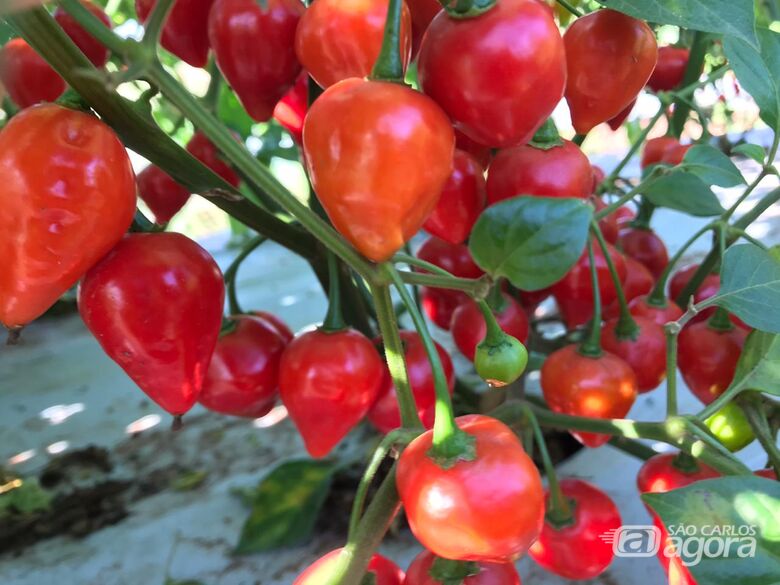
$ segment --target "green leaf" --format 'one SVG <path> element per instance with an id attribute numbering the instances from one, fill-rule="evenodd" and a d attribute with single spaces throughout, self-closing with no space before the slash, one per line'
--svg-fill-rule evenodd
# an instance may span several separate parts
<path id="1" fill-rule="evenodd" d="M 740 38 L 750 44 L 756 44 L 753 4 L 750 0 L 599 0 L 600 4 L 631 16 L 655 23 L 673 25 L 688 29 L 730 35 Z"/>
<path id="2" fill-rule="evenodd" d="M 699 481 L 685 488 L 657 494 L 645 494 L 641 497 L 662 519 L 672 537 L 676 536 L 682 540 L 674 542 L 677 551 L 697 582 L 709 585 L 777 585 L 780 574 L 780 482 L 753 476 L 732 476 L 716 479 Z"/>
<path id="3" fill-rule="evenodd" d="M 675 171 L 651 181 L 643 191 L 643 195 L 649 199 L 655 205 L 683 212 L 694 216 L 707 217 L 719 215 L 725 211 L 717 198 L 708 186 L 696 175 L 679 170 Z"/>
<path id="4" fill-rule="evenodd" d="M 10 488 L 0 495 L 0 518 L 7 514 L 16 513 L 24 515 L 31 514 L 48 510 L 50 506 L 52 498 L 51 494 L 40 486 L 38 482 L 35 478 L 15 478 L 8 481 Z"/>
<path id="5" fill-rule="evenodd" d="M 726 392 L 739 392 L 743 390 L 752 390 L 761 391 L 780 396 L 780 354 L 780 336 L 763 331 L 755 330 L 748 335 L 740 355 L 732 382 Z"/>
<path id="6" fill-rule="evenodd" d="M 707 145 L 696 145 L 689 149 L 680 168 L 697 176 L 705 183 L 709 185 L 717 185 L 723 187 L 734 187 L 745 183 L 743 176 L 731 160 L 722 151 Z"/>
<path id="7" fill-rule="evenodd" d="M 763 164 L 766 159 L 767 154 L 765 148 L 759 145 L 751 144 L 741 144 L 736 146 L 732 149 L 732 153 L 739 154 L 751 159 L 760 164 Z"/>
<path id="8" fill-rule="evenodd" d="M 475 262 L 494 277 L 506 277 L 518 289 L 530 291 L 542 289 L 560 280 L 580 256 L 585 245 L 593 210 L 584 200 L 572 198 L 559 198 L 528 196 L 519 196 L 493 205 L 484 211 L 476 223 L 471 235 L 469 246 Z"/>
<path id="9" fill-rule="evenodd" d="M 326 461 L 296 460 L 280 464 L 261 481 L 252 497 L 252 509 L 249 517 L 243 526 L 240 538 L 235 550 L 237 554 L 255 553 L 299 544 L 310 536 L 320 510 L 327 496 L 336 467 L 334 463 Z"/>
<path id="10" fill-rule="evenodd" d="M 753 328 L 780 334 L 780 261 L 770 252 L 752 244 L 733 245 L 725 252 L 721 274 L 721 286 L 717 295 L 708 300 L 708 304 L 716 304 L 735 314 Z"/>
<path id="11" fill-rule="evenodd" d="M 760 109 L 761 118 L 773 129 L 778 129 L 778 124 L 780 120 L 780 34 L 774 32 L 767 29 L 758 29 L 758 37 L 760 44 L 760 51 L 743 40 L 729 37 L 724 38 L 724 49 L 731 66 L 745 90 L 753 97 Z"/>

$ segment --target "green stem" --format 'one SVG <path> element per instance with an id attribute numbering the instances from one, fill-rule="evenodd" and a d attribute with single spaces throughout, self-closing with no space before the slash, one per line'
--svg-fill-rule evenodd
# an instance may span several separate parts
<path id="1" fill-rule="evenodd" d="M 451 276 L 424 274 L 403 271 L 399 273 L 403 281 L 408 284 L 463 291 L 473 298 L 478 299 L 486 297 L 490 289 L 490 282 L 488 278 L 484 277 L 477 279 L 462 278 Z"/>
<path id="2" fill-rule="evenodd" d="M 363 511 L 369 488 L 375 477 L 382 463 L 392 448 L 397 445 L 408 445 L 419 433 L 403 429 L 396 429 L 387 434 L 381 441 L 373 454 L 357 488 L 351 511 L 347 543 L 351 545 L 358 544 L 354 539 L 358 530 L 359 524 Z"/>
<path id="3" fill-rule="evenodd" d="M 400 83 L 404 82 L 404 64 L 401 52 L 401 43 L 400 39 L 401 29 L 401 20 L 403 0 L 389 0 L 382 44 L 380 53 L 371 73 L 371 79 Z"/>
<path id="4" fill-rule="evenodd" d="M 397 253 L 393 258 L 393 263 L 403 263 L 411 266 L 415 266 L 423 269 L 429 272 L 443 276 L 455 278 L 453 274 L 446 270 L 434 264 L 416 257 L 412 255 L 404 253 Z"/>
<path id="5" fill-rule="evenodd" d="M 560 5 L 576 17 L 580 17 L 584 14 L 566 0 L 556 0 L 559 5 Z"/>
<path id="6" fill-rule="evenodd" d="M 113 52 L 122 55 L 126 54 L 130 46 L 139 45 L 136 41 L 129 39 L 123 39 L 114 34 L 110 28 L 106 26 L 104 22 L 90 11 L 78 0 L 60 0 L 60 4 L 70 16 L 72 16 L 79 24 L 84 29 L 101 44 L 108 48 Z"/>
<path id="7" fill-rule="evenodd" d="M 656 173 L 659 171 L 654 171 L 643 181 L 638 185 L 630 190 L 608 205 L 604 208 L 594 214 L 594 220 L 598 221 L 609 215 L 629 201 L 633 199 L 657 179 Z"/>
<path id="8" fill-rule="evenodd" d="M 742 408 L 749 423 L 756 437 L 769 457 L 770 462 L 776 473 L 780 478 L 780 450 L 777 445 L 775 435 L 772 430 L 766 415 L 760 395 L 753 393 L 742 396 L 738 403 Z"/>
<path id="9" fill-rule="evenodd" d="M 592 220 L 591 223 L 591 230 L 595 236 L 601 249 L 608 267 L 610 275 L 616 290 L 619 305 L 620 309 L 620 313 L 616 328 L 616 335 L 618 339 L 623 340 L 627 339 L 636 340 L 639 333 L 639 327 L 629 311 L 628 304 L 622 284 L 611 256 L 605 239 L 597 222 Z"/>
<path id="10" fill-rule="evenodd" d="M 210 111 L 214 112 L 216 111 L 221 87 L 222 77 L 215 60 L 212 55 L 209 61 L 208 66 L 208 72 L 210 76 L 209 86 L 203 100 L 204 104 Z"/>
<path id="11" fill-rule="evenodd" d="M 249 241 L 224 272 L 224 278 L 226 285 L 229 308 L 229 315 L 236 315 L 245 313 L 241 308 L 237 298 L 236 287 L 237 272 L 243 261 L 256 249 L 268 239 L 264 236 L 256 236 Z"/>
<path id="12" fill-rule="evenodd" d="M 637 152 L 664 113 L 665 109 L 664 103 L 662 103 L 659 109 L 656 113 L 650 120 L 647 125 L 632 144 L 629 150 L 623 158 L 604 180 L 601 184 L 608 188 L 617 179 L 624 168 Z"/>
<path id="13" fill-rule="evenodd" d="M 342 331 L 346 327 L 343 316 L 341 304 L 342 301 L 340 291 L 340 276 L 339 261 L 336 255 L 328 251 L 328 310 L 321 329 L 330 332 Z"/>
<path id="14" fill-rule="evenodd" d="M 395 388 L 403 428 L 422 428 L 409 380 L 405 361 L 403 344 L 400 337 L 388 285 L 371 285 L 371 291 L 376 309 L 377 319 L 382 337 L 387 365 Z"/>
<path id="15" fill-rule="evenodd" d="M 768 246 L 756 238 L 752 236 L 742 229 L 733 227 L 728 227 L 728 234 L 731 236 L 736 236 L 743 239 L 764 250 L 768 250 Z"/>
<path id="16" fill-rule="evenodd" d="M 696 31 L 694 37 L 687 66 L 685 72 L 681 85 L 686 87 L 697 82 L 701 74 L 705 57 L 709 43 L 707 33 Z M 686 121 L 690 112 L 690 107 L 679 100 L 677 100 L 671 122 L 670 129 L 673 135 L 678 139 L 681 135 Z"/>
<path id="17" fill-rule="evenodd" d="M 491 345 L 496 345 L 502 342 L 506 334 L 504 332 L 498 324 L 491 308 L 485 300 L 480 300 L 476 303 L 483 316 L 486 326 L 486 336 L 484 341 Z"/>
<path id="18" fill-rule="evenodd" d="M 141 42 L 143 46 L 156 53 L 158 43 L 165 23 L 176 0 L 156 0 L 151 13 L 144 26 L 144 35 Z"/>
<path id="19" fill-rule="evenodd" d="M 589 238 L 587 244 L 592 291 L 593 291 L 593 314 L 588 335 L 580 346 L 579 350 L 581 354 L 591 357 L 597 357 L 602 354 L 601 343 L 601 319 L 602 313 L 601 298 L 592 240 Z"/>
<path id="20" fill-rule="evenodd" d="M 527 403 L 523 403 L 524 412 L 533 430 L 534 437 L 541 456 L 549 488 L 550 500 L 546 516 L 548 520 L 554 527 L 559 528 L 572 523 L 573 519 L 571 507 L 568 500 L 562 492 L 555 469 L 548 451 L 542 431 L 534 412 Z"/>
<path id="21" fill-rule="evenodd" d="M 408 311 L 422 340 L 433 373 L 436 398 L 432 454 L 445 465 L 452 464 L 453 460 L 471 457 L 471 437 L 467 435 L 458 428 L 455 421 L 448 385 L 439 354 L 422 315 L 418 309 L 395 268 L 389 262 L 381 266 L 393 283 Z"/>
<path id="22" fill-rule="evenodd" d="M 666 306 L 666 293 L 665 295 L 666 284 L 670 276 L 673 272 L 677 264 L 691 245 L 700 237 L 709 230 L 713 229 L 715 222 L 711 222 L 700 229 L 683 244 L 670 260 L 648 296 L 648 304 L 659 306 Z"/>
<path id="23" fill-rule="evenodd" d="M 577 134 L 572 138 L 572 142 L 578 146 L 582 146 L 587 137 L 587 134 Z"/>
<path id="24" fill-rule="evenodd" d="M 667 403 L 667 417 L 676 416 L 678 412 L 677 407 L 677 361 L 678 331 L 674 328 L 667 325 L 665 328 L 666 346 L 666 367 L 667 389 L 666 395 Z"/>

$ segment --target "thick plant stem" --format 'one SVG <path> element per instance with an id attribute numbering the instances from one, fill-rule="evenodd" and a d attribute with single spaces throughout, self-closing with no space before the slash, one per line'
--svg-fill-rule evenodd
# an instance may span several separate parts
<path id="1" fill-rule="evenodd" d="M 601 298 L 592 240 L 589 237 L 587 245 L 590 267 L 591 283 L 593 294 L 593 314 L 588 334 L 580 346 L 579 350 L 581 354 L 591 357 L 597 357 L 602 354 L 601 343 L 601 319 L 602 313 Z"/>
<path id="2" fill-rule="evenodd" d="M 371 291 L 375 304 L 378 322 L 383 341 L 386 360 L 394 385 L 403 427 L 408 428 L 422 428 L 408 377 L 404 355 L 404 349 L 401 341 L 388 285 L 372 285 Z"/>
<path id="3" fill-rule="evenodd" d="M 389 0 L 381 51 L 373 68 L 371 74 L 372 79 L 399 83 L 403 83 L 404 75 L 404 65 L 401 53 L 401 23 L 403 0 Z"/>
<path id="4" fill-rule="evenodd" d="M 561 490 L 555 469 L 549 454 L 541 428 L 532 409 L 527 404 L 523 404 L 525 416 L 533 431 L 534 437 L 541 456 L 548 484 L 550 499 L 546 515 L 548 521 L 556 527 L 562 527 L 572 522 L 572 511 L 569 502 Z"/>
<path id="5" fill-rule="evenodd" d="M 141 42 L 149 50 L 156 53 L 158 43 L 165 23 L 176 0 L 156 0 L 155 4 L 145 26 L 144 36 Z"/>
<path id="6" fill-rule="evenodd" d="M 610 272 L 610 275 L 616 290 L 620 311 L 619 318 L 616 329 L 617 339 L 636 339 L 639 332 L 639 328 L 629 311 L 628 305 L 620 278 L 613 262 L 606 242 L 597 222 L 591 221 L 591 229 L 599 244 Z"/>
<path id="7" fill-rule="evenodd" d="M 257 236 L 250 240 L 247 244 L 224 272 L 224 278 L 226 285 L 229 309 L 229 313 L 233 315 L 244 314 L 241 308 L 237 298 L 236 287 L 236 279 L 238 270 L 243 261 L 256 249 L 268 239 L 264 236 Z"/>
<path id="8" fill-rule="evenodd" d="M 463 291 L 473 298 L 478 299 L 485 298 L 490 290 L 490 282 L 488 278 L 484 277 L 477 279 L 472 279 L 450 276 L 423 274 L 403 271 L 399 273 L 402 280 L 408 284 Z"/>
<path id="9" fill-rule="evenodd" d="M 669 326 L 665 327 L 666 347 L 666 368 L 667 390 L 666 394 L 667 406 L 666 410 L 668 417 L 677 416 L 677 360 L 678 332 Z"/>
<path id="10" fill-rule="evenodd" d="M 381 267 L 387 272 L 409 313 L 413 321 L 422 341 L 433 372 L 436 396 L 435 419 L 433 430 L 433 440 L 432 455 L 447 465 L 458 459 L 474 457 L 470 448 L 472 443 L 471 438 L 457 427 L 454 416 L 453 409 L 446 378 L 439 354 L 422 315 L 412 299 L 398 273 L 391 264 L 385 264 Z"/>

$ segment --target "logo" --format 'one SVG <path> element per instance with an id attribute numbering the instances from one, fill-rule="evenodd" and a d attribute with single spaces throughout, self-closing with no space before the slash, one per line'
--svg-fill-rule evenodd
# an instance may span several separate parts
<path id="1" fill-rule="evenodd" d="M 756 539 L 756 526 L 744 525 L 739 526 L 717 525 L 696 526 L 692 525 L 669 525 L 665 536 L 659 527 L 648 525 L 627 525 L 602 533 L 600 539 L 610 544 L 616 557 L 650 557 L 660 553 L 669 558 L 676 557 L 686 567 L 696 565 L 704 558 L 751 558 L 755 556 L 757 544 Z"/>
<path id="2" fill-rule="evenodd" d="M 614 555 L 622 557 L 650 557 L 656 555 L 660 549 L 662 537 L 661 530 L 654 526 L 640 525 L 624 525 L 619 528 L 605 532 L 599 536 L 604 542 L 612 544 Z"/>

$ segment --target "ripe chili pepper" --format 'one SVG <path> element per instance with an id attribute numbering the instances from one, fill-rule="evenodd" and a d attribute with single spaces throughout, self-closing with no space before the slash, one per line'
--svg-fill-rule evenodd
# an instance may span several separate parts
<path id="1" fill-rule="evenodd" d="M 475 141 L 486 146 L 501 148 L 526 143 L 550 115 L 562 96 L 566 81 L 566 58 L 562 40 L 549 8 L 536 0 L 501 0 L 493 8 L 476 18 L 456 19 L 443 10 L 432 21 L 423 40 L 418 61 L 418 74 L 421 88 L 439 104 L 453 121 L 456 128 Z"/>
<path id="2" fill-rule="evenodd" d="M 404 585 L 446 585 L 450 583 L 456 583 L 460 585 L 521 585 L 519 577 L 513 563 L 492 563 L 488 562 L 466 563 L 439 558 L 429 551 L 423 551 L 413 560 L 408 569 Z"/>
<path id="3" fill-rule="evenodd" d="M 388 9 L 389 0 L 364 0 L 360 2 L 345 3 L 338 0 L 323 0 L 316 4 L 312 3 L 302 16 L 295 36 L 295 52 L 301 64 L 321 87 L 326 88 L 344 79 L 368 77 L 380 53 Z M 408 65 L 411 56 L 412 34 L 412 22 L 409 9 L 404 2 L 402 10 L 400 35 L 404 66 Z"/>
<path id="4" fill-rule="evenodd" d="M 254 317 L 260 319 L 273 328 L 274 328 L 284 341 L 286 345 L 293 340 L 294 335 L 286 323 L 280 318 L 272 313 L 265 311 L 251 311 L 250 314 Z"/>
<path id="5" fill-rule="evenodd" d="M 455 419 L 459 428 L 474 438 L 476 458 L 472 460 L 458 460 L 445 469 L 441 467 L 428 455 L 432 445 L 432 431 L 427 431 L 412 441 L 399 457 L 396 480 L 399 495 L 412 531 L 421 544 L 435 554 L 453 560 L 508 562 L 523 554 L 537 537 L 541 529 L 544 514 L 543 491 L 539 473 L 512 430 L 498 420 L 482 415 L 469 415 Z"/>
<path id="6" fill-rule="evenodd" d="M 270 119 L 277 103 L 294 84 L 301 68 L 294 51 L 294 43 L 296 27 L 305 9 L 300 0 L 269 0 L 262 5 L 254 0 L 215 0 L 208 19 L 208 37 L 220 70 L 253 120 L 264 122 Z"/>
<path id="7" fill-rule="evenodd" d="M 452 244 L 460 244 L 467 239 L 474 224 L 485 207 L 486 200 L 485 181 L 481 165 L 475 158 L 465 152 L 456 149 L 453 161 L 453 169 L 442 190 L 439 200 L 423 226 L 428 233 Z"/>
<path id="8" fill-rule="evenodd" d="M 674 90 L 682 83 L 690 56 L 689 49 L 666 46 L 658 49 L 658 61 L 654 70 L 646 85 L 656 92 Z"/>
<path id="9" fill-rule="evenodd" d="M 15 104 L 22 108 L 26 108 L 41 102 L 54 102 L 65 90 L 65 82 L 34 49 L 21 38 L 15 38 L 7 42 L 0 50 L 0 81 Z"/>
<path id="10" fill-rule="evenodd" d="M 686 266 L 675 272 L 670 280 L 669 289 L 671 298 L 677 299 L 687 285 L 690 280 L 699 268 L 699 263 Z M 720 278 L 718 274 L 706 274 L 704 279 L 693 295 L 694 303 L 698 303 L 711 297 L 718 293 L 720 286 Z M 690 322 L 697 322 L 704 321 L 712 316 L 716 309 L 715 307 L 708 307 L 697 314 Z"/>
<path id="11" fill-rule="evenodd" d="M 479 162 L 483 169 L 487 168 L 493 156 L 493 152 L 491 148 L 480 144 L 471 139 L 456 128 L 455 130 L 456 144 L 456 149 L 463 151 L 471 155 Z"/>
<path id="12" fill-rule="evenodd" d="M 455 344 L 458 348 L 469 360 L 474 361 L 478 344 L 485 339 L 487 328 L 483 315 L 476 303 L 471 299 L 467 299 L 454 311 L 450 327 Z M 529 326 L 526 314 L 519 302 L 506 293 L 501 293 L 502 302 L 493 311 L 498 324 L 504 332 L 523 343 L 527 341 L 529 333 Z"/>
<path id="13" fill-rule="evenodd" d="M 548 148 L 538 148 L 531 145 L 523 145 L 499 151 L 491 163 L 488 171 L 487 188 L 488 203 L 492 204 L 521 195 L 529 195 L 555 197 L 571 197 L 588 198 L 593 191 L 593 172 L 589 161 L 577 145 L 569 141 L 563 141 L 561 145 Z"/>
<path id="14" fill-rule="evenodd" d="M 425 240 L 416 253 L 417 257 L 441 268 L 460 278 L 480 278 L 484 273 L 475 263 L 467 246 L 460 244 L 453 244 L 436 237 L 430 237 Z"/>
<path id="15" fill-rule="evenodd" d="M 454 311 L 463 303 L 468 300 L 468 296 L 463 292 L 451 290 L 426 287 L 420 287 L 420 295 L 422 307 L 429 319 L 442 329 L 449 331 Z"/>
<path id="16" fill-rule="evenodd" d="M 182 415 L 192 407 L 201 391 L 220 330 L 224 297 L 224 284 L 218 266 L 206 251 L 187 237 L 176 233 L 145 233 L 127 235 L 98 263 L 89 270 L 82 281 L 78 297 L 79 310 L 85 324 L 111 359 L 115 361 L 148 396 L 164 409 L 175 416 Z"/>
<path id="17" fill-rule="evenodd" d="M 138 195 L 144 201 L 154 214 L 156 224 L 166 224 L 183 207 L 190 197 L 189 191 L 183 187 L 162 170 L 154 165 L 149 165 L 137 176 Z"/>
<path id="18" fill-rule="evenodd" d="M 616 212 L 614 212 L 599 220 L 599 227 L 606 241 L 613 245 L 617 243 L 619 235 L 619 229 L 617 221 L 618 217 Z M 594 196 L 590 198 L 596 212 L 598 212 L 607 207 L 607 204 L 600 197 Z M 600 185 L 601 180 L 599 180 Z"/>
<path id="19" fill-rule="evenodd" d="M 635 372 L 623 359 L 609 352 L 603 352 L 598 356 L 588 356 L 581 354 L 576 345 L 569 345 L 554 352 L 547 357 L 541 369 L 541 386 L 544 397 L 548 405 L 553 411 L 570 415 L 601 418 L 622 418 L 628 413 L 636 398 L 638 389 Z M 587 447 L 600 447 L 609 440 L 609 435 L 572 431 L 571 434 Z"/>
<path id="20" fill-rule="evenodd" d="M 570 523 L 563 526 L 555 526 L 550 520 L 546 521 L 539 538 L 529 549 L 529 556 L 545 569 L 566 579 L 575 580 L 592 579 L 603 573 L 610 565 L 614 557 L 612 544 L 603 540 L 602 536 L 621 527 L 622 522 L 618 508 L 608 495 L 593 485 L 580 479 L 568 478 L 560 481 L 560 487 L 564 495 L 572 504 L 573 517 Z M 546 495 L 548 503 L 551 497 L 548 489 Z"/>
<path id="21" fill-rule="evenodd" d="M 383 362 L 370 340 L 356 330 L 348 329 L 333 331 L 319 329 L 298 336 L 286 347 L 281 360 L 279 378 L 279 389 L 281 398 L 303 439 L 307 450 L 312 457 L 320 458 L 326 456 L 366 414 L 378 396 L 383 374 Z"/>
<path id="22" fill-rule="evenodd" d="M 742 408 L 734 402 L 730 402 L 706 419 L 705 423 L 709 429 L 727 449 L 733 452 L 739 451 L 751 443 L 755 438 L 753 430 Z"/>
<path id="23" fill-rule="evenodd" d="M 773 480 L 777 480 L 777 476 L 774 470 L 770 468 L 765 469 L 754 471 L 754 475 L 765 478 Z"/>
<path id="24" fill-rule="evenodd" d="M 694 395 L 705 404 L 709 404 L 723 392 L 732 381 L 747 333 L 744 329 L 734 326 L 727 319 L 725 324 L 713 321 L 717 319 L 717 313 L 710 320 L 691 324 L 685 327 L 679 335 L 678 344 L 678 367 L 686 384 Z"/>
<path id="25" fill-rule="evenodd" d="M 294 85 L 280 100 L 274 108 L 273 116 L 280 125 L 289 131 L 295 141 L 298 145 L 302 144 L 303 123 L 308 107 L 308 73 L 302 72 L 299 76 Z"/>
<path id="26" fill-rule="evenodd" d="M 188 152 L 234 187 L 238 187 L 240 183 L 240 178 L 236 173 L 221 157 L 213 143 L 203 133 L 198 131 L 193 136 L 188 143 L 186 148 Z"/>
<path id="27" fill-rule="evenodd" d="M 209 47 L 208 26 L 209 14 L 215 0 L 176 0 L 167 18 L 162 31 L 160 42 L 163 47 L 193 67 L 204 67 L 207 63 Z M 144 24 L 150 16 L 156 4 L 156 0 L 135 0 L 136 13 Z"/>
<path id="28" fill-rule="evenodd" d="M 292 585 L 320 585 L 328 580 L 343 549 L 336 549 L 317 560 L 295 579 Z M 367 568 L 367 573 L 371 578 L 372 585 L 401 585 L 404 581 L 404 572 L 390 560 L 378 554 L 373 554 Z"/>
<path id="29" fill-rule="evenodd" d="M 591 283 L 590 264 L 586 250 L 577 262 L 561 280 L 552 286 L 552 291 L 567 327 L 572 328 L 583 324 L 590 320 L 593 310 L 593 292 Z M 599 246 L 595 246 L 594 251 L 600 294 L 604 306 L 610 305 L 617 297 L 617 293 L 613 282 L 603 253 Z M 608 244 L 610 256 L 620 278 L 621 282 L 625 282 L 627 273 L 626 265 L 621 253 Z"/>
<path id="30" fill-rule="evenodd" d="M 666 376 L 666 341 L 663 327 L 653 321 L 642 317 L 634 317 L 637 329 L 632 336 L 622 336 L 618 330 L 619 319 L 615 318 L 608 321 L 602 326 L 601 339 L 604 350 L 616 355 L 624 360 L 633 370 L 636 376 L 638 392 L 643 393 L 656 389 Z"/>
<path id="31" fill-rule="evenodd" d="M 254 418 L 264 416 L 272 409 L 278 394 L 279 365 L 286 341 L 274 326 L 260 318 L 247 315 L 237 315 L 229 318 L 236 328 L 220 336 L 213 354 L 198 402 L 210 410 L 229 415 Z"/>
<path id="32" fill-rule="evenodd" d="M 436 398 L 433 372 L 421 339 L 418 333 L 411 331 L 401 331 L 400 335 L 404 349 L 404 356 L 410 385 L 420 419 L 426 428 L 432 428 L 434 420 Z M 379 431 L 385 434 L 402 426 L 395 388 L 389 371 L 385 366 L 378 396 L 368 413 L 368 419 Z M 452 393 L 455 381 L 453 364 L 447 351 L 437 343 L 435 343 L 446 378 L 448 389 Z M 376 339 L 375 344 L 380 344 L 382 339 Z"/>
<path id="33" fill-rule="evenodd" d="M 591 165 L 591 169 L 593 178 L 593 182 L 591 192 L 591 194 L 595 194 L 600 184 L 604 181 L 606 177 L 606 173 L 600 166 L 596 165 Z"/>
<path id="34" fill-rule="evenodd" d="M 365 256 L 376 262 L 386 261 L 417 232 L 435 206 L 444 185 L 451 173 L 454 148 L 454 134 L 448 118 L 430 98 L 403 85 L 380 81 L 369 81 L 352 78 L 330 87 L 312 104 L 304 124 L 304 149 L 306 164 L 316 193 L 336 229 Z"/>
<path id="35" fill-rule="evenodd" d="M 615 131 L 619 129 L 631 113 L 636 105 L 636 99 L 635 99 L 625 107 L 622 111 L 612 118 L 606 121 L 611 130 Z"/>
<path id="36" fill-rule="evenodd" d="M 0 322 L 11 329 L 23 326 L 42 314 L 120 240 L 131 224 L 136 204 L 133 170 L 125 148 L 110 128 L 93 116 L 51 104 L 28 108 L 12 118 L 0 133 L 0 177 L 3 187 L 0 191 L 0 255 L 4 267 L 0 274 Z"/>
<path id="37" fill-rule="evenodd" d="M 625 256 L 624 259 L 626 267 L 626 277 L 622 284 L 625 297 L 629 303 L 636 297 L 650 293 L 654 284 L 654 279 L 647 268 L 629 256 Z M 620 307 L 618 299 L 603 308 L 603 314 L 605 319 L 611 319 L 617 317 L 620 313 Z"/>
<path id="38" fill-rule="evenodd" d="M 566 96 L 575 130 L 580 134 L 585 134 L 597 125 L 619 115 L 637 96 L 648 80 L 656 64 L 658 50 L 654 33 L 646 23 L 614 10 L 601 9 L 577 19 L 567 30 L 564 36 L 567 60 L 568 78 Z"/>
<path id="39" fill-rule="evenodd" d="M 433 19 L 442 9 L 442 4 L 436 0 L 407 0 L 406 3 L 409 8 L 411 14 L 412 32 L 412 58 L 414 58 L 418 53 L 423 36 Z"/>
<path id="40" fill-rule="evenodd" d="M 669 261 L 667 249 L 663 241 L 651 228 L 633 227 L 621 232 L 619 242 L 622 251 L 645 266 L 656 279 L 661 276 Z"/>
<path id="41" fill-rule="evenodd" d="M 109 50 L 93 37 L 68 13 L 63 8 L 58 6 L 54 13 L 54 17 L 58 23 L 76 45 L 96 67 L 102 67 L 107 63 L 109 56 Z M 105 24 L 109 28 L 113 27 L 111 21 L 107 14 L 99 7 L 87 0 L 81 0 L 82 5 Z"/>
<path id="42" fill-rule="evenodd" d="M 641 168 L 644 169 L 654 164 L 666 164 L 674 166 L 680 164 L 683 160 L 685 155 L 692 145 L 682 145 L 676 138 L 664 136 L 648 140 L 645 144 L 641 160 Z"/>
<path id="43" fill-rule="evenodd" d="M 618 228 L 621 229 L 628 227 L 628 224 L 632 222 L 636 217 L 636 213 L 630 208 L 624 205 L 615 210 L 614 214 L 616 218 L 618 224 Z"/>
<path id="44" fill-rule="evenodd" d="M 648 295 L 642 295 L 632 300 L 629 304 L 629 308 L 632 315 L 638 317 L 645 317 L 650 319 L 662 326 L 669 322 L 678 320 L 684 314 L 681 308 L 673 301 L 669 299 L 665 299 L 665 303 L 663 306 L 653 303 L 648 302 Z"/>

